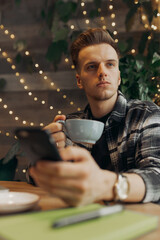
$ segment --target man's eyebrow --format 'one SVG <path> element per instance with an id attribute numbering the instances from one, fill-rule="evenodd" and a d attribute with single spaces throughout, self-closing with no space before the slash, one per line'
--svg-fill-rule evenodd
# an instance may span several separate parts
<path id="1" fill-rule="evenodd" d="M 98 64 L 100 62 L 96 60 L 94 61 L 89 61 L 85 63 L 85 66 L 92 64 Z M 119 62 L 115 59 L 106 59 L 105 62 L 117 62 L 115 63 Z"/>
<path id="2" fill-rule="evenodd" d="M 107 59 L 106 62 L 108 61 L 113 62 L 119 62 L 115 59 Z"/>

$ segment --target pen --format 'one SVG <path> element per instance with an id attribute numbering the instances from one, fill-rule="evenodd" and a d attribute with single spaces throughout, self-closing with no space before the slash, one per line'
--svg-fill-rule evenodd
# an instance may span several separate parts
<path id="1" fill-rule="evenodd" d="M 58 228 L 74 224 L 89 220 L 95 219 L 98 218 L 112 214 L 118 213 L 119 212 L 123 210 L 123 206 L 119 204 L 116 205 L 110 206 L 109 206 L 101 208 L 100 209 L 85 213 L 78 214 L 76 215 L 63 218 L 55 222 L 51 227 Z"/>

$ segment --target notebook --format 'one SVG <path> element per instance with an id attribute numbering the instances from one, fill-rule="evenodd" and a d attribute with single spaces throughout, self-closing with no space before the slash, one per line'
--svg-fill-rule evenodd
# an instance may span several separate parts
<path id="1" fill-rule="evenodd" d="M 157 228 L 158 224 L 158 217 L 144 214 L 133 211 L 128 210 L 124 210 L 121 212 L 96 219 L 79 223 L 61 228 L 53 228 L 52 225 L 58 219 L 76 214 L 85 212 L 103 207 L 98 204 L 92 204 L 84 207 L 70 208 L 38 212 L 34 212 L 22 214 L 18 214 L 10 216 L 1 216 L 0 221 L 0 239 L 11 240 L 77 240 L 117 240 L 134 239 L 139 236 L 149 232 Z"/>

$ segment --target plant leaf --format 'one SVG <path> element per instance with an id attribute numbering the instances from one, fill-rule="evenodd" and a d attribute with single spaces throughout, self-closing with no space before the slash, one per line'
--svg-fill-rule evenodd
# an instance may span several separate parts
<path id="1" fill-rule="evenodd" d="M 137 4 L 133 6 L 129 11 L 126 16 L 125 23 L 126 29 L 127 31 L 131 30 L 132 27 L 134 22 L 135 16 L 135 15 L 137 12 L 138 8 L 138 4 Z"/>
<path id="2" fill-rule="evenodd" d="M 55 38 L 54 36 L 53 42 L 56 42 L 60 40 L 64 40 L 67 39 L 69 31 L 69 28 L 65 27 L 66 28 L 63 28 L 59 30 L 55 33 Z"/>
<path id="3" fill-rule="evenodd" d="M 60 63 L 63 52 L 64 53 L 66 54 L 68 49 L 68 45 L 67 41 L 63 40 L 59 40 L 61 41 L 53 42 L 52 42 L 48 48 L 48 50 L 46 54 L 46 58 L 51 62 L 53 62 L 55 67 L 56 67 L 58 63 Z"/>
<path id="4" fill-rule="evenodd" d="M 57 1 L 56 0 L 55 7 L 55 11 L 58 13 L 60 20 L 64 21 L 62 22 L 67 22 L 71 17 L 75 11 L 77 7 L 77 3 L 71 1 L 67 2 L 64 2 L 61 0 Z"/>

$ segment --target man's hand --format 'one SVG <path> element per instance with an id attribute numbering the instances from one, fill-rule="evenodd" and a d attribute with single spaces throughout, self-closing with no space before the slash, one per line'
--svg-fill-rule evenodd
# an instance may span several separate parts
<path id="1" fill-rule="evenodd" d="M 59 120 L 65 120 L 66 118 L 66 116 L 64 115 L 57 115 L 54 119 L 54 121 L 45 127 L 44 128 L 44 129 L 48 129 L 52 134 L 53 137 L 57 145 L 57 148 L 60 150 L 64 148 L 65 146 L 66 137 L 62 130 L 62 124 L 56 122 Z"/>
<path id="2" fill-rule="evenodd" d="M 36 167 L 30 167 L 30 173 L 33 178 L 38 185 L 46 190 L 52 194 L 57 196 L 66 202 L 70 206 L 77 206 L 92 203 L 99 200 L 106 199 L 110 200 L 113 199 L 113 190 L 112 192 L 113 184 L 116 179 L 116 174 L 112 172 L 105 170 L 100 169 L 88 151 L 84 149 L 76 147 L 68 147 L 61 151 L 61 156 L 64 161 L 60 162 L 52 162 L 42 161 L 37 163 Z M 74 162 L 70 162 L 70 160 L 74 160 Z"/>

